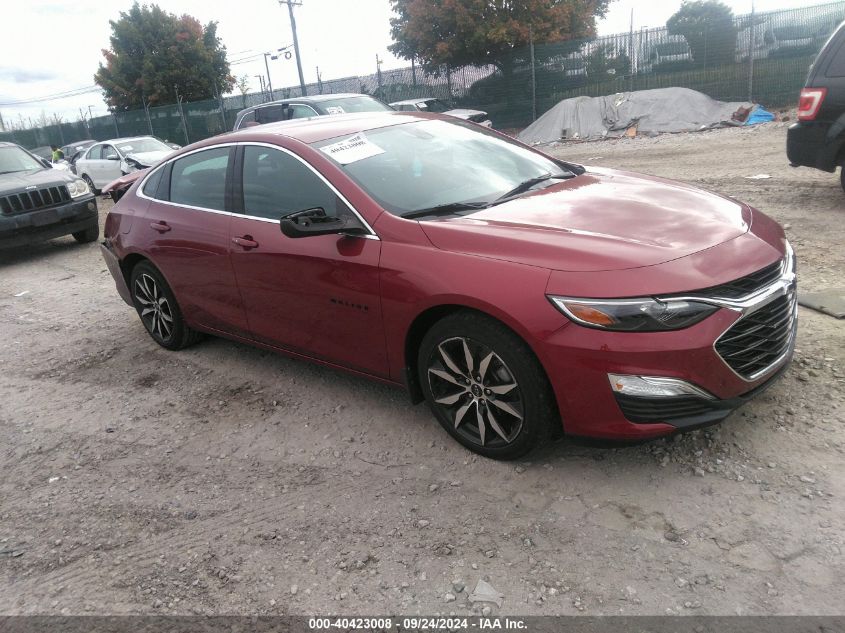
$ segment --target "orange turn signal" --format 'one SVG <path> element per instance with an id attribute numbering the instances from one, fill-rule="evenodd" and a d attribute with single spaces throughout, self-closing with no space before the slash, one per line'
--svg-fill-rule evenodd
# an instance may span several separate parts
<path id="1" fill-rule="evenodd" d="M 567 302 L 566 306 L 573 316 L 585 322 L 602 326 L 609 326 L 615 324 L 616 320 L 611 316 L 594 307 L 589 305 Z"/>

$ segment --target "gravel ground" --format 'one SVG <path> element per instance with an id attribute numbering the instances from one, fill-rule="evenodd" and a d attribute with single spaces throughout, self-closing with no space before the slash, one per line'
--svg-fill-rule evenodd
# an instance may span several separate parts
<path id="1" fill-rule="evenodd" d="M 559 441 L 529 462 L 505 465 L 473 456 L 447 437 L 423 406 L 411 407 L 401 391 L 215 338 L 178 354 L 161 350 L 148 338 L 136 316 L 117 296 L 96 245 L 78 245 L 68 238 L 28 249 L 0 254 L 0 372 L 0 425 L 4 438 L 0 456 L 0 612 L 7 614 L 239 613 L 266 614 L 490 613 L 497 614 L 843 614 L 843 584 L 845 400 L 845 323 L 801 308 L 797 360 L 778 385 L 717 427 L 677 438 L 624 449 L 594 449 Z M 690 181 L 746 200 L 784 223 L 799 256 L 801 286 L 812 290 L 845 286 L 845 197 L 834 176 L 786 166 L 783 123 L 756 128 L 557 146 L 556 154 L 590 164 L 619 167 Z M 480 578 L 504 595 L 502 607 L 468 601 Z M 745 179 L 764 172 L 770 179 Z"/>

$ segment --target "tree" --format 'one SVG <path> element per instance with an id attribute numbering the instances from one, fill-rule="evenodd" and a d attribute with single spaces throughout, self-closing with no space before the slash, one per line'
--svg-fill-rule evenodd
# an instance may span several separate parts
<path id="1" fill-rule="evenodd" d="M 619 51 L 612 44 L 598 44 L 584 57 L 587 70 L 587 74 L 591 81 L 600 81 L 612 78 L 613 76 L 620 77 L 631 73 L 631 63 L 628 54 L 623 51 Z"/>
<path id="2" fill-rule="evenodd" d="M 393 43 L 389 48 L 395 55 L 408 59 L 417 59 L 428 69 L 445 63 L 453 68 L 468 65 L 496 65 L 507 77 L 512 73 L 514 65 L 514 51 L 527 47 L 532 38 L 535 44 L 552 43 L 595 36 L 595 18 L 605 14 L 609 0 L 390 0 L 395 16 L 391 20 Z"/>
<path id="3" fill-rule="evenodd" d="M 728 6 L 717 0 L 684 0 L 680 9 L 666 22 L 669 35 L 682 35 L 689 45 L 694 61 L 699 64 L 713 65 L 735 63 L 737 33 L 732 11 Z"/>
<path id="4" fill-rule="evenodd" d="M 249 77 L 247 74 L 243 74 L 237 78 L 236 83 L 238 89 L 242 96 L 244 96 L 249 93 L 250 87 Z"/>
<path id="5" fill-rule="evenodd" d="M 156 5 L 140 5 L 136 2 L 128 12 L 121 12 L 118 20 L 110 22 L 112 33 L 110 40 L 111 48 L 103 51 L 105 65 L 101 64 L 93 79 L 103 89 L 105 100 L 113 110 L 137 109 L 142 107 L 145 99 L 150 105 L 163 105 L 176 103 L 176 92 L 187 101 L 206 99 L 231 90 L 235 84 L 226 57 L 226 50 L 217 35 L 217 23 L 210 22 L 204 26 L 192 16 L 167 13 Z"/>

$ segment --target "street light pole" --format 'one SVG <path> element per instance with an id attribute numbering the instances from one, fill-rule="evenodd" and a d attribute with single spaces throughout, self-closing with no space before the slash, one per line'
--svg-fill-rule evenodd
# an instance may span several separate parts
<path id="1" fill-rule="evenodd" d="M 302 96 L 307 96 L 307 91 L 305 84 L 301 61 L 295 18 L 293 10 L 293 6 L 301 6 L 301 2 L 296 2 L 293 0 L 279 0 L 279 5 L 287 4 L 294 46 Z"/>
<path id="2" fill-rule="evenodd" d="M 272 53 L 263 53 L 264 57 L 265 65 L 267 76 L 267 81 L 269 89 L 270 95 L 270 100 L 273 101 L 273 93 L 272 82 L 270 76 L 269 66 L 268 61 L 268 57 Z"/>

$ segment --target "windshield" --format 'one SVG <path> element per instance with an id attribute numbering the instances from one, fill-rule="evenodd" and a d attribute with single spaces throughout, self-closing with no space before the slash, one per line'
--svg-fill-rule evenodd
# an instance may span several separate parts
<path id="1" fill-rule="evenodd" d="M 459 203 L 493 202 L 525 181 L 545 175 L 566 171 L 565 166 L 530 150 L 508 141 L 471 123 L 431 120 L 401 124 L 319 142 L 313 144 L 335 162 L 386 210 L 396 215 L 407 215 L 417 211 Z"/>
<path id="2" fill-rule="evenodd" d="M 363 112 L 384 111 L 393 111 L 393 109 L 378 100 L 368 96 L 359 96 L 357 97 L 351 97 L 325 100 L 318 102 L 319 107 L 328 114 L 337 114 Z"/>
<path id="3" fill-rule="evenodd" d="M 0 147 L 0 174 L 34 170 L 45 169 L 45 166 L 39 162 L 31 155 L 18 147 L 10 146 Z"/>
<path id="4" fill-rule="evenodd" d="M 142 138 L 140 139 L 135 139 L 121 143 L 116 143 L 118 150 L 123 154 L 132 154 L 150 152 L 161 152 L 159 151 L 169 152 L 174 151 L 169 146 L 158 140 L 153 138 Z"/>

